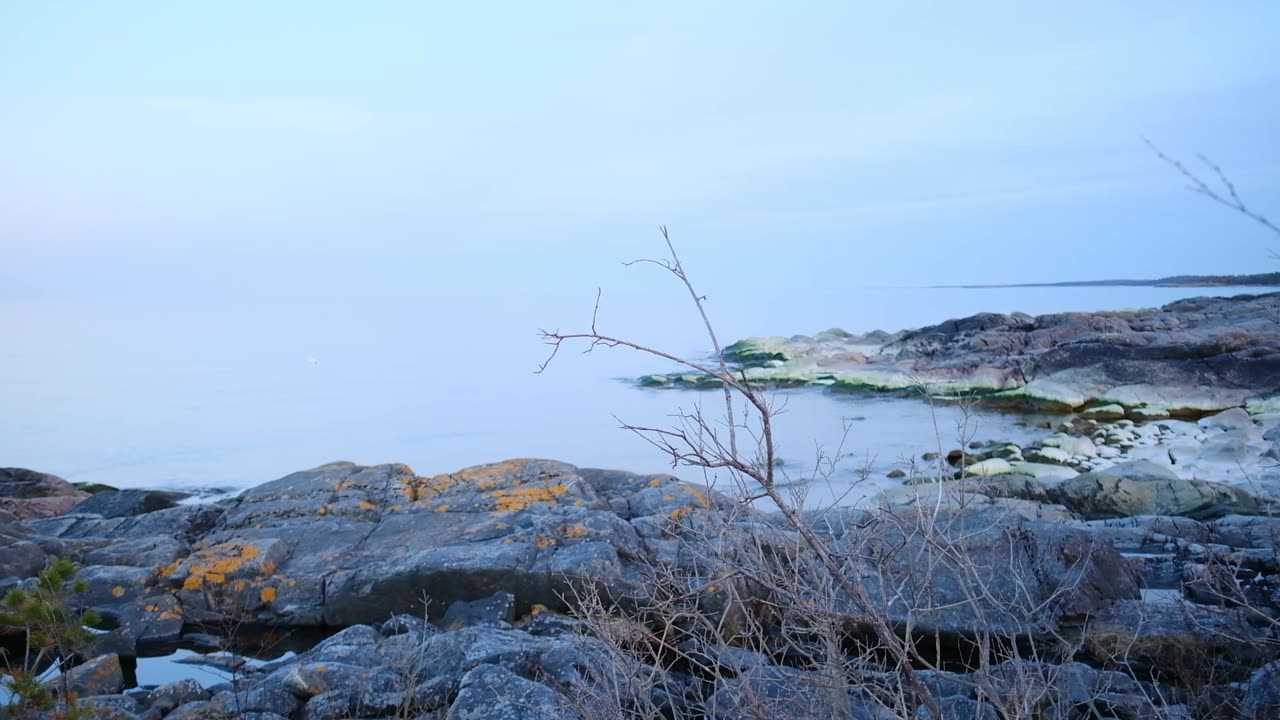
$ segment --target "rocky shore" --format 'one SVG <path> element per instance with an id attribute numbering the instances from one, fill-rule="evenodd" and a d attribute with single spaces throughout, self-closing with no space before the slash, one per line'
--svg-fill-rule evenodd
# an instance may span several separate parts
<path id="1" fill-rule="evenodd" d="M 878 654 L 865 609 L 826 584 L 790 525 L 710 489 L 668 476 L 585 469 L 545 460 L 514 460 L 427 478 L 404 466 L 336 463 L 280 478 L 221 503 L 180 505 L 142 490 L 84 495 L 56 477 L 14 469 L 0 472 L 0 589 L 26 584 L 55 555 L 75 559 L 90 589 L 76 601 L 109 619 L 87 662 L 72 671 L 78 694 L 106 718 L 588 718 L 592 717 L 827 718 L 932 717 L 903 698 L 899 673 Z M 832 508 L 807 518 L 894 629 L 924 642 L 916 671 L 950 717 L 1116 718 L 1275 717 L 1280 707 L 1280 520 L 1272 516 L 1274 492 L 1259 492 L 1250 478 L 1213 475 L 1249 453 L 1275 457 L 1271 431 L 1239 410 L 1196 423 L 1075 420 L 1036 447 L 991 445 L 927 459 L 875 508 Z M 304 652 L 275 662 L 242 665 L 225 654 L 218 662 L 242 669 L 226 682 L 125 688 L 133 658 L 230 628 L 321 629 L 335 634 Z M 1036 714 L 999 714 L 1021 702 Z"/>
<path id="2" fill-rule="evenodd" d="M 1280 293 L 1222 298 L 1205 297 L 1177 301 L 1155 310 L 1041 315 L 981 314 L 911 331 L 857 335 L 834 329 L 812 336 L 753 338 L 736 342 L 725 350 L 725 358 L 739 366 L 750 380 L 780 386 L 825 385 L 838 390 L 897 392 L 924 390 L 941 397 L 973 397 L 992 405 L 1017 409 L 1071 412 L 1089 410 L 1141 420 L 1180 417 L 1192 418 L 1249 403 L 1270 409 L 1269 398 L 1280 389 Z M 715 379 L 692 375 L 648 375 L 639 381 L 646 386 L 711 387 Z"/>
<path id="3" fill-rule="evenodd" d="M 747 496 L 666 476 L 581 468 L 557 461 L 518 459 L 427 477 L 404 465 L 329 464 L 283 477 L 213 503 L 173 493 L 74 486 L 50 474 L 0 468 L 0 592 L 31 587 L 54 558 L 73 559 L 85 588 L 71 602 L 105 619 L 67 680 L 95 717 L 259 720 L 593 718 L 1080 720 L 1280 719 L 1280 405 L 1280 294 L 1184 300 L 1150 311 L 1032 316 L 981 315 L 904 333 L 754 339 L 733 344 L 724 353 L 753 382 L 887 391 L 923 386 L 935 395 L 1062 413 L 1033 444 L 963 440 L 901 462 L 874 503 L 779 514 L 760 510 Z M 136 671 L 137 659 L 180 647 L 208 653 L 201 661 L 225 670 L 219 682 L 151 682 Z M 263 662 L 236 655 L 256 637 L 283 633 L 318 637 L 294 652 Z M 642 379 L 649 386 L 714 387 L 715 378 L 663 375 Z M 0 641 L 14 659 L 26 629 L 0 627 Z"/>

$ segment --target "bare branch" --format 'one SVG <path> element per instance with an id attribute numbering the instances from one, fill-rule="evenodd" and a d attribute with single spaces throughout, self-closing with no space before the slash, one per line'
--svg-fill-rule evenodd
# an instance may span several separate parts
<path id="1" fill-rule="evenodd" d="M 1197 157 L 1212 172 L 1221 188 L 1215 188 L 1180 161 L 1169 156 L 1151 141 L 1144 137 L 1143 142 L 1158 158 L 1178 171 L 1188 182 L 1187 190 L 1201 195 L 1250 219 L 1280 236 L 1280 227 L 1261 214 L 1250 209 L 1241 198 L 1234 184 L 1220 166 L 1201 154 Z"/>

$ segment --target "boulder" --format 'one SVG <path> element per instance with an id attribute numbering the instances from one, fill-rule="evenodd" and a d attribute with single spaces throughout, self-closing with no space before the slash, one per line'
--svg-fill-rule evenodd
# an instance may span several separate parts
<path id="1" fill-rule="evenodd" d="M 1280 650 L 1274 643 L 1256 641 L 1265 633 L 1268 622 L 1249 610 L 1237 607 L 1210 607 L 1183 601 L 1155 603 L 1138 600 L 1113 602 L 1095 612 L 1084 632 L 1082 658 L 1100 664 L 1120 661 L 1133 670 L 1148 676 L 1154 671 L 1175 683 L 1192 683 L 1207 677 L 1243 680 L 1256 668 L 1276 658 Z"/>
<path id="2" fill-rule="evenodd" d="M 65 480 L 53 475 L 21 468 L 0 468 L 0 511 L 12 513 L 19 520 L 48 517 L 65 513 L 89 495 Z"/>
<path id="3" fill-rule="evenodd" d="M 1027 450 L 1025 454 L 1026 459 L 1031 462 L 1036 464 L 1069 465 L 1072 461 L 1072 456 L 1066 451 L 1060 448 L 1054 447 L 1041 447 Z"/>
<path id="4" fill-rule="evenodd" d="M 119 693 L 124 689 L 125 683 L 123 672 L 119 657 L 113 654 L 104 654 L 68 670 L 66 680 L 71 691 L 75 696 L 108 695 Z M 54 680 L 49 683 L 50 687 L 60 688 L 62 684 L 61 680 Z"/>
<path id="5" fill-rule="evenodd" d="M 1072 468 L 1057 464 L 1025 462 L 1011 463 L 1011 472 L 1032 477 L 1045 482 L 1052 483 L 1076 477 L 1080 473 Z"/>
<path id="6" fill-rule="evenodd" d="M 107 518 L 127 517 L 175 507 L 182 500 L 191 496 L 187 493 L 152 490 L 127 489 L 113 492 L 101 492 L 90 496 L 73 507 L 70 512 L 85 514 L 95 514 Z"/>
<path id="7" fill-rule="evenodd" d="M 1119 404 L 1109 404 L 1087 408 L 1081 412 L 1081 416 L 1087 419 L 1099 420 L 1102 421 L 1123 419 L 1126 415 L 1126 410 L 1124 406 Z"/>
<path id="8" fill-rule="evenodd" d="M 581 717 L 568 699 L 546 686 L 523 678 L 502 667 L 493 665 L 479 665 L 463 676 L 457 697 L 450 707 L 446 716 L 446 720 L 567 720 Z"/>
<path id="9" fill-rule="evenodd" d="M 1012 472 L 1011 464 L 1006 460 L 998 458 L 990 458 L 990 459 L 979 461 L 961 471 L 962 476 L 964 474 L 977 477 L 982 477 L 1007 474 Z"/>
<path id="10" fill-rule="evenodd" d="M 1138 576 L 1128 562 L 1107 543 L 1100 542 L 1087 531 L 1063 523 L 1023 519 L 997 506 L 986 507 L 976 504 L 955 511 L 926 503 L 919 508 L 899 508 L 890 516 L 877 516 L 861 523 L 859 529 L 834 545 L 840 556 L 866 558 L 856 572 L 870 597 L 884 604 L 883 611 L 905 628 L 908 623 L 923 636 L 938 635 L 955 640 L 970 637 L 979 626 L 999 636 L 1039 637 L 1066 621 L 1073 622 L 1116 601 L 1138 597 Z M 864 614 L 852 598 L 849 613 L 855 617 Z M 973 593 L 974 577 L 983 577 L 982 592 Z"/>
<path id="11" fill-rule="evenodd" d="M 509 627 L 515 618 L 516 597 L 512 594 L 504 591 L 475 601 L 458 601 L 453 603 L 446 612 L 441 623 L 444 629 L 451 630 L 474 626 Z"/>
<path id="12" fill-rule="evenodd" d="M 1072 456 L 1087 458 L 1092 458 L 1097 456 L 1096 446 L 1089 438 L 1073 436 L 1060 433 L 1040 441 L 1042 448 L 1057 448 Z"/>
<path id="13" fill-rule="evenodd" d="M 1173 515 L 1209 519 L 1230 514 L 1250 514 L 1258 512 L 1262 506 L 1258 500 L 1239 488 L 1207 481 L 1182 479 L 1164 467 L 1145 461 L 1133 461 L 1119 464 L 1105 470 L 1083 474 L 1065 481 L 1055 487 L 1053 495 L 1057 502 L 1089 519 L 1141 515 Z"/>
<path id="14" fill-rule="evenodd" d="M 1257 670 L 1251 677 L 1248 684 L 1242 710 L 1246 718 L 1267 718 L 1280 717 L 1280 662 L 1273 662 Z"/>

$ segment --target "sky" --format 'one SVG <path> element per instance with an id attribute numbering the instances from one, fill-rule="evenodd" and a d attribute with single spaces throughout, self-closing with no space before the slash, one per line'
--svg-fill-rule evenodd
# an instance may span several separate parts
<path id="1" fill-rule="evenodd" d="M 1046 281 L 1271 270 L 1267 253 L 1280 239 L 1185 190 L 1181 178 L 1142 145 L 1142 136 L 1189 162 L 1202 152 L 1224 167 L 1255 211 L 1280 217 L 1280 4 L 1273 2 L 817 2 L 540 3 L 344 2 L 94 3 L 14 0 L 0 4 L 0 298 L 283 293 L 302 286 L 427 287 L 446 295 L 501 287 L 531 293 L 549 285 L 616 281 L 616 261 L 658 252 L 656 226 L 670 225 L 685 255 L 717 287 L 803 292 L 806 288 Z"/>

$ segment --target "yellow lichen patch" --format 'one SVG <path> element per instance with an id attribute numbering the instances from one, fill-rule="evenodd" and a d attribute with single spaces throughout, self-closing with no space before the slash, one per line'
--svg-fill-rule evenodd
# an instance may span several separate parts
<path id="1" fill-rule="evenodd" d="M 278 593 L 274 587 L 265 587 L 261 591 L 260 598 L 262 602 L 266 603 L 275 601 Z"/>
<path id="2" fill-rule="evenodd" d="M 118 598 L 122 597 L 125 592 L 125 588 L 121 586 L 116 586 L 112 588 L 111 593 L 113 597 Z"/>
<path id="3" fill-rule="evenodd" d="M 530 615 L 535 617 L 540 614 L 546 611 L 546 606 L 541 604 L 532 604 L 530 611 Z"/>
<path id="4" fill-rule="evenodd" d="M 711 502 L 705 493 L 697 488 L 689 485 L 684 485 L 681 487 L 697 498 L 704 508 L 711 508 Z"/>
<path id="5" fill-rule="evenodd" d="M 242 580 L 238 580 L 235 584 L 235 590 L 238 592 L 245 590 L 247 586 L 246 581 Z"/>
<path id="6" fill-rule="evenodd" d="M 496 500 L 496 510 L 503 512 L 511 512 L 524 510 L 534 504 L 541 502 L 553 503 L 567 492 L 567 487 L 563 484 L 556 484 L 543 487 L 535 486 L 498 490 L 492 492 L 488 495 Z"/>
<path id="7" fill-rule="evenodd" d="M 664 501 L 669 501 L 674 500 L 674 496 L 669 494 L 667 494 L 662 496 Z"/>
<path id="8" fill-rule="evenodd" d="M 329 505 L 325 505 L 320 507 L 317 513 L 322 516 L 327 514 L 329 510 Z"/>
<path id="9" fill-rule="evenodd" d="M 159 610 L 159 606 L 154 604 L 150 604 L 145 606 L 145 610 L 148 612 L 155 612 Z"/>
<path id="10" fill-rule="evenodd" d="M 579 500 L 575 500 L 573 504 L 574 504 L 575 507 L 579 507 L 583 506 L 583 502 L 580 498 Z"/>
<path id="11" fill-rule="evenodd" d="M 444 504 L 434 508 L 433 512 L 437 513 L 441 513 L 449 511 L 449 505 Z"/>
<path id="12" fill-rule="evenodd" d="M 538 547 L 544 549 L 548 548 L 558 543 L 554 537 L 544 535 L 540 535 L 535 538 L 534 544 Z"/>
<path id="13" fill-rule="evenodd" d="M 159 617 L 164 620 L 183 620 L 184 618 L 181 614 L 173 611 L 163 611 Z"/>
<path id="14" fill-rule="evenodd" d="M 201 588 L 205 582 L 222 583 L 226 581 L 226 576 L 237 571 L 247 562 L 261 556 L 261 552 L 251 545 L 245 545 L 230 541 L 199 552 L 190 566 L 188 577 L 184 580 L 183 589 L 190 590 Z"/>
<path id="15" fill-rule="evenodd" d="M 453 481 L 466 483 L 473 486 L 477 490 L 484 491 L 497 488 L 504 484 L 519 485 L 519 475 L 527 466 L 530 461 L 526 459 L 512 459 L 505 461 L 483 466 L 468 468 L 460 471 L 450 476 Z"/>
<path id="16" fill-rule="evenodd" d="M 362 501 L 358 504 L 360 508 L 366 510 L 371 510 L 375 509 L 375 505 L 368 501 Z"/>
<path id="17" fill-rule="evenodd" d="M 561 531 L 566 538 L 578 538 L 586 536 L 589 532 L 587 528 L 580 525 L 576 525 L 574 526 L 570 526 L 562 527 Z"/>
<path id="18" fill-rule="evenodd" d="M 180 564 L 180 561 L 176 561 L 168 565 L 167 565 L 160 569 L 159 574 L 162 577 L 169 577 L 177 570 Z"/>
<path id="19" fill-rule="evenodd" d="M 651 487 L 657 487 L 661 484 L 659 479 L 658 478 L 654 478 L 649 483 Z"/>
<path id="20" fill-rule="evenodd" d="M 262 572 L 265 574 L 273 574 L 276 572 L 277 568 L 276 564 L 271 560 L 265 560 L 262 564 Z"/>
<path id="21" fill-rule="evenodd" d="M 689 515 L 691 513 L 691 509 L 687 507 L 681 507 L 676 509 L 669 514 L 669 518 L 674 522 L 678 522 Z"/>

